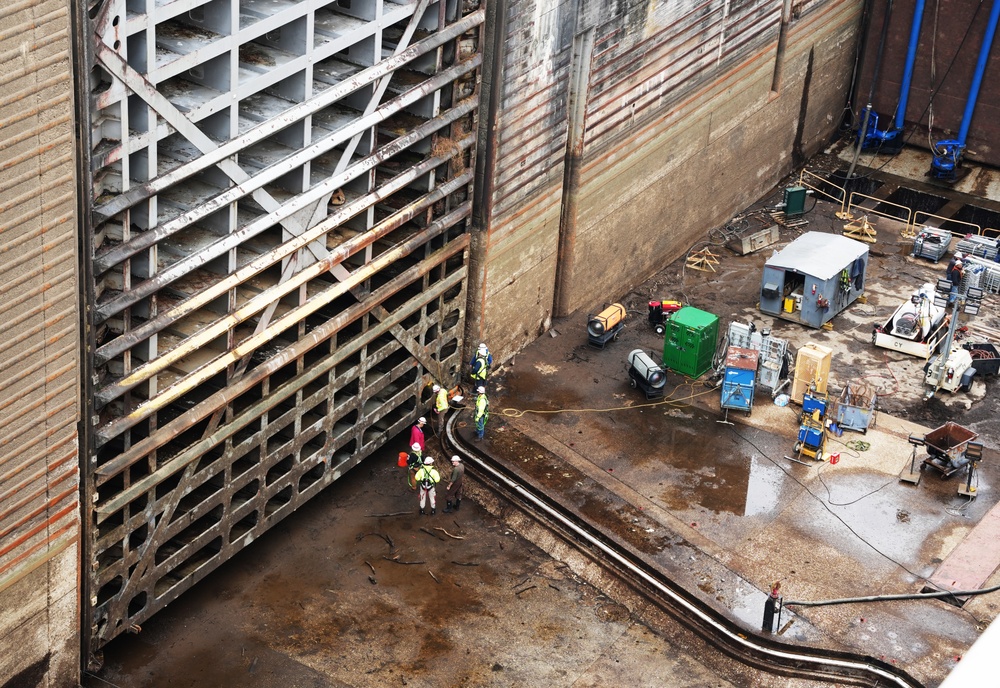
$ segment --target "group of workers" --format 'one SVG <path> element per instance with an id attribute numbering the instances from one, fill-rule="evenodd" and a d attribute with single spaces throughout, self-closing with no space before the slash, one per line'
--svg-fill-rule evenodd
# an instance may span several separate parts
<path id="1" fill-rule="evenodd" d="M 419 513 L 424 516 L 428 500 L 431 514 L 436 514 L 436 488 L 443 478 L 435 466 L 433 457 L 424 455 L 426 446 L 424 431 L 427 419 L 421 416 L 411 429 L 407 462 L 408 471 L 414 472 L 413 481 L 418 491 Z M 493 361 L 487 346 L 481 342 L 470 363 L 470 377 L 477 390 L 474 408 L 475 440 L 483 440 L 489 415 L 489 401 L 486 394 L 486 384 Z M 461 504 L 464 475 L 464 465 L 459 456 L 455 455 L 451 457 L 452 470 L 445 484 L 445 513 L 458 510 Z M 439 438 L 443 438 L 445 421 L 450 404 L 448 391 L 439 384 L 433 384 L 434 396 L 433 411 L 435 415 L 435 432 Z"/>
<path id="2" fill-rule="evenodd" d="M 418 491 L 419 513 L 425 515 L 428 500 L 431 514 L 436 514 L 436 487 L 442 481 L 442 476 L 434 464 L 434 460 L 431 456 L 423 457 L 423 452 L 418 443 L 414 443 L 411 448 L 409 470 L 415 470 L 413 481 Z M 457 511 L 460 507 L 463 494 L 464 472 L 464 465 L 458 455 L 452 455 L 451 460 L 452 470 L 445 482 L 445 494 L 446 504 L 443 513 L 449 513 L 453 510 Z"/>

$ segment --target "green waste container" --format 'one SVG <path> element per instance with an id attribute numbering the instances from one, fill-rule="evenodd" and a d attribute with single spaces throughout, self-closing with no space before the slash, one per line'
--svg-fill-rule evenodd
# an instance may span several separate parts
<path id="1" fill-rule="evenodd" d="M 691 307 L 683 307 L 667 320 L 664 341 L 663 363 L 665 367 L 691 378 L 698 378 L 711 368 L 718 340 L 719 319 L 716 315 Z"/>

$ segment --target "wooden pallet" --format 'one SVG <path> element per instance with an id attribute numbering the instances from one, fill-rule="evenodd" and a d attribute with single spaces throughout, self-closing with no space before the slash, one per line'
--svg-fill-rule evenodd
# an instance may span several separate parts
<path id="1" fill-rule="evenodd" d="M 809 221 L 803 218 L 799 217 L 795 219 L 789 219 L 783 211 L 776 211 L 770 213 L 771 218 L 779 225 L 786 228 L 793 228 L 807 225 Z"/>

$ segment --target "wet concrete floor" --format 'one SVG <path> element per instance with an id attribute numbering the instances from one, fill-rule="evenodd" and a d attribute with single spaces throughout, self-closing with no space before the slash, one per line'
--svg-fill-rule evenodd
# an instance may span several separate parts
<path id="1" fill-rule="evenodd" d="M 468 498 L 457 513 L 416 516 L 416 496 L 405 487 L 401 470 L 395 467 L 395 452 L 384 451 L 346 476 L 147 623 L 138 634 L 120 637 L 104 649 L 105 667 L 83 679 L 86 688 L 252 688 L 525 686 L 664 686 L 734 688 L 751 685 L 808 687 L 814 683 L 763 678 L 719 654 L 705 651 L 671 619 L 654 611 L 634 613 L 582 579 L 568 562 L 553 559 Z"/>

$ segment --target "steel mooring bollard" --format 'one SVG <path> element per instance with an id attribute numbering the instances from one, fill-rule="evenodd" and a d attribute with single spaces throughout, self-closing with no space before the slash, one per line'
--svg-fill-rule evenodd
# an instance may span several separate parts
<path id="1" fill-rule="evenodd" d="M 781 599 L 779 595 L 780 586 L 780 582 L 775 582 L 772 586 L 771 593 L 765 602 L 762 626 L 762 631 L 769 633 L 775 633 L 776 617 L 780 624 Z"/>

